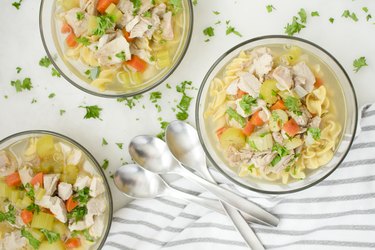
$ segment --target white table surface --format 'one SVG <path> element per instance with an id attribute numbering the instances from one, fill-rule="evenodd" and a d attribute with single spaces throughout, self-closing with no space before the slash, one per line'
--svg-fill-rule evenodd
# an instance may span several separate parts
<path id="1" fill-rule="evenodd" d="M 375 1 L 371 0 L 317 0 L 313 1 L 307 0 L 262 1 L 256 0 L 200 0 L 194 8 L 195 15 L 193 36 L 187 54 L 179 67 L 166 82 L 172 85 L 173 89 L 167 89 L 164 83 L 153 91 L 161 91 L 164 96 L 161 102 L 162 112 L 158 114 L 149 99 L 149 94 L 145 94 L 140 103 L 132 110 L 113 99 L 105 99 L 89 95 L 72 86 L 62 78 L 52 77 L 49 70 L 38 65 L 39 59 L 45 55 L 40 36 L 38 24 L 39 1 L 31 0 L 24 0 L 19 11 L 11 5 L 12 0 L 1 0 L 0 5 L 0 120 L 0 138 L 25 130 L 44 129 L 59 132 L 76 140 L 88 149 L 101 164 L 106 157 L 110 163 L 110 167 L 105 171 L 111 186 L 116 210 L 129 200 L 115 190 L 110 174 L 122 161 L 130 161 L 127 146 L 131 138 L 140 134 L 158 134 L 161 130 L 157 118 L 161 117 L 168 122 L 176 118 L 170 106 L 175 106 L 174 99 L 179 100 L 181 95 L 176 92 L 174 86 L 184 80 L 191 80 L 197 88 L 211 64 L 224 52 L 239 42 L 261 35 L 283 34 L 283 28 L 302 7 L 309 13 L 316 10 L 320 12 L 320 17 L 308 17 L 307 27 L 298 36 L 316 43 L 332 53 L 342 64 L 352 79 L 360 105 L 375 101 L 375 44 Z M 77 107 L 81 105 L 97 105 L 104 109 L 101 116 L 103 120 L 83 120 L 84 110 Z M 30 76 L 34 87 L 31 91 L 19 93 L 10 85 L 10 81 Z M 357 73 L 353 72 L 352 61 L 361 56 L 366 56 L 368 65 Z M 225 36 L 225 20 L 231 20 L 231 23 L 244 37 Z M 215 36 L 206 44 L 202 30 L 209 26 L 215 27 Z M 355 12 L 360 20 L 356 22 L 340 17 L 345 9 Z M 366 22 L 365 13 L 360 9 L 366 5 L 374 17 L 373 22 Z M 194 100 L 190 108 L 189 122 L 194 123 Z M 273 4 L 277 10 L 267 14 L 266 4 Z M 124 143 L 124 147 L 121 151 L 114 143 Z M 101 146 L 103 136 L 110 145 Z M 20 74 L 16 73 L 16 66 L 24 68 Z M 62 117 L 58 112 L 61 108 L 67 111 Z M 50 93 L 56 93 L 56 97 L 52 99 L 47 98 Z M 327 20 L 331 17 L 336 18 L 333 25 Z M 221 15 L 213 15 L 213 10 L 220 11 Z M 222 25 L 213 25 L 217 20 L 221 20 Z M 190 91 L 192 96 L 196 96 L 197 91 Z M 33 98 L 37 99 L 37 103 L 31 104 Z M 143 103 L 147 109 L 142 108 Z M 3 98 L 7 95 L 8 99 Z"/>

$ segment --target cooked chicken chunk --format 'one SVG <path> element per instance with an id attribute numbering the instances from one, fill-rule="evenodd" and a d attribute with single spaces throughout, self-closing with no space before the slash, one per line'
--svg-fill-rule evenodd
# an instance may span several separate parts
<path id="1" fill-rule="evenodd" d="M 99 238 L 102 234 L 104 230 L 105 225 L 104 221 L 104 217 L 103 215 L 99 215 L 94 217 L 94 225 L 91 226 L 89 230 L 89 234 L 93 237 L 95 238 Z"/>
<path id="2" fill-rule="evenodd" d="M 276 85 L 278 89 L 282 91 L 285 90 L 289 90 L 292 86 L 293 84 L 292 73 L 290 69 L 284 66 L 279 66 L 273 71 L 272 75 L 273 77 L 277 82 L 277 84 Z"/>
<path id="3" fill-rule="evenodd" d="M 86 187 L 90 187 L 91 183 L 91 178 L 87 176 L 78 176 L 74 185 L 74 190 L 81 190 Z"/>
<path id="4" fill-rule="evenodd" d="M 313 73 L 310 69 L 306 64 L 305 62 L 300 62 L 292 67 L 293 71 L 295 84 L 297 87 L 298 85 L 302 87 L 309 93 L 313 90 L 315 81 L 315 77 Z"/>
<path id="5" fill-rule="evenodd" d="M 16 170 L 16 166 L 12 161 L 5 151 L 0 151 L 0 176 L 6 176 L 12 173 Z"/>
<path id="6" fill-rule="evenodd" d="M 26 248 L 28 244 L 27 239 L 21 236 L 21 232 L 19 230 L 8 233 L 6 233 L 0 241 L 0 249 L 13 250 L 17 250 L 24 249 Z"/>
<path id="7" fill-rule="evenodd" d="M 46 191 L 46 195 L 52 195 L 56 190 L 57 184 L 59 180 L 60 174 L 45 174 L 43 177 L 43 182 L 44 188 Z"/>
<path id="8" fill-rule="evenodd" d="M 90 187 L 90 191 L 89 193 L 91 197 L 96 197 L 101 194 L 104 193 L 105 189 L 104 185 L 101 179 L 102 178 L 97 177 L 93 177 L 91 183 Z"/>
<path id="9" fill-rule="evenodd" d="M 173 40 L 174 36 L 173 28 L 172 23 L 172 12 L 169 11 L 164 14 L 163 13 L 163 18 L 160 26 L 162 30 L 162 37 L 166 40 Z"/>
<path id="10" fill-rule="evenodd" d="M 30 168 L 26 167 L 23 168 L 18 171 L 23 185 L 25 185 L 31 181 L 33 177 L 33 172 Z"/>
<path id="11" fill-rule="evenodd" d="M 242 73 L 240 74 L 239 75 L 239 79 L 238 88 L 247 93 L 251 96 L 255 98 L 259 96 L 260 89 L 261 85 L 261 83 L 253 74 L 247 73 Z"/>
<path id="12" fill-rule="evenodd" d="M 50 208 L 49 206 L 50 211 L 54 214 L 56 219 L 57 219 L 63 223 L 66 223 L 67 221 L 67 213 L 65 205 L 63 201 L 58 197 L 51 197 L 50 201 L 51 203 Z"/>
<path id="13" fill-rule="evenodd" d="M 72 27 L 74 34 L 78 37 L 79 37 L 87 31 L 88 27 L 88 14 L 84 12 L 79 8 L 74 8 L 66 12 L 65 19 L 68 24 Z M 84 17 L 80 20 L 77 19 L 77 13 L 79 13 L 79 12 L 84 14 Z"/>
<path id="14" fill-rule="evenodd" d="M 104 198 L 105 197 L 96 197 L 90 199 L 87 204 L 88 215 L 99 215 L 105 212 L 106 206 L 106 202 Z"/>
<path id="15" fill-rule="evenodd" d="M 72 185 L 68 183 L 62 182 L 60 182 L 58 186 L 58 195 L 61 199 L 65 201 L 69 199 L 73 192 L 72 187 Z"/>
<path id="16" fill-rule="evenodd" d="M 143 37 L 146 31 L 150 29 L 152 26 L 151 22 L 144 18 L 141 18 L 139 22 L 131 29 L 130 34 L 130 38 Z"/>
<path id="17" fill-rule="evenodd" d="M 111 65 L 121 63 L 123 62 L 123 58 L 122 58 L 118 55 L 123 53 L 124 57 L 125 55 L 125 60 L 129 60 L 131 57 L 130 51 L 129 44 L 123 36 L 118 36 L 118 37 L 104 45 L 96 52 L 96 56 L 98 60 L 101 65 Z"/>

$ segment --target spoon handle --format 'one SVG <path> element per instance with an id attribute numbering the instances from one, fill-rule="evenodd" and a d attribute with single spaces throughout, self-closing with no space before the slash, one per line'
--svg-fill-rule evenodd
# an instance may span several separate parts
<path id="1" fill-rule="evenodd" d="M 189 179 L 198 183 L 204 188 L 209 191 L 222 201 L 229 205 L 250 215 L 262 221 L 269 222 L 273 222 L 279 220 L 276 217 L 262 208 L 246 199 L 233 192 L 221 187 L 218 185 L 208 181 L 205 179 L 195 174 L 184 167 L 181 167 L 177 173 L 178 174 Z"/>
<path id="2" fill-rule="evenodd" d="M 165 194 L 173 197 L 179 199 L 198 204 L 211 210 L 223 214 L 225 214 L 220 204 L 215 200 L 210 199 L 192 195 L 178 190 L 176 189 L 167 189 Z"/>

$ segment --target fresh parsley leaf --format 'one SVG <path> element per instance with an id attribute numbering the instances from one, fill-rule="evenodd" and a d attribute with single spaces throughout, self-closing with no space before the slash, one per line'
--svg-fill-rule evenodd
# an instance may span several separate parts
<path id="1" fill-rule="evenodd" d="M 173 8 L 173 13 L 175 14 L 179 12 L 182 8 L 182 4 L 181 0 L 169 0 L 169 2 Z"/>
<path id="2" fill-rule="evenodd" d="M 187 86 L 191 86 L 192 82 L 190 81 L 184 81 L 175 87 L 177 92 L 182 93 L 182 96 L 180 101 L 177 106 L 177 109 L 179 109 L 179 112 L 176 114 L 176 118 L 183 121 L 187 119 L 189 115 L 187 111 L 188 111 L 192 99 L 193 98 L 187 95 L 186 94 L 186 89 L 190 88 Z"/>
<path id="3" fill-rule="evenodd" d="M 80 43 L 85 46 L 87 46 L 91 44 L 91 43 L 87 37 L 85 37 L 81 36 L 83 37 L 78 37 L 74 40 L 76 40 L 76 42 Z"/>
<path id="4" fill-rule="evenodd" d="M 298 23 L 298 18 L 294 16 L 292 21 L 293 22 L 289 24 L 289 22 L 284 28 L 284 30 L 287 35 L 292 36 L 297 33 L 299 33 L 302 29 L 306 27 L 305 25 L 299 22 Z"/>
<path id="5" fill-rule="evenodd" d="M 107 145 L 108 145 L 108 143 L 105 138 L 102 138 L 102 146 Z"/>
<path id="6" fill-rule="evenodd" d="M 314 17 L 320 16 L 319 12 L 317 11 L 313 11 L 312 13 L 311 11 L 311 16 Z"/>
<path id="7" fill-rule="evenodd" d="M 332 23 L 334 23 L 335 20 L 332 16 L 330 19 L 329 17 L 329 22 Z"/>
<path id="8" fill-rule="evenodd" d="M 11 224 L 15 224 L 16 218 L 15 214 L 15 210 L 13 206 L 12 205 L 8 205 L 8 211 L 6 212 L 0 212 L 0 222 L 7 221 Z"/>
<path id="9" fill-rule="evenodd" d="M 271 162 L 271 166 L 275 166 L 281 159 L 280 155 L 276 155 Z"/>
<path id="10" fill-rule="evenodd" d="M 107 30 L 115 26 L 113 25 L 115 24 L 112 16 L 108 15 L 103 15 L 98 17 L 97 18 L 97 28 L 94 30 L 93 35 L 101 36 L 105 34 Z M 140 0 L 134 0 L 132 1 L 140 2 Z"/>
<path id="11" fill-rule="evenodd" d="M 350 18 L 354 21 L 357 22 L 358 20 L 358 18 L 354 12 L 351 13 L 349 10 L 345 10 L 342 15 L 342 17 L 346 18 Z"/>
<path id="12" fill-rule="evenodd" d="M 122 52 L 117 53 L 115 56 L 121 60 L 124 61 L 126 61 L 126 56 L 124 51 L 120 51 Z"/>
<path id="13" fill-rule="evenodd" d="M 144 18 L 145 17 L 149 17 L 149 19 L 152 15 L 150 11 L 147 11 L 143 13 Z"/>
<path id="14" fill-rule="evenodd" d="M 209 37 L 211 37 L 215 35 L 214 32 L 214 28 L 212 27 L 208 27 L 203 30 L 203 34 Z"/>
<path id="15" fill-rule="evenodd" d="M 166 87 L 167 89 L 171 89 L 172 88 L 170 84 L 168 83 L 167 82 Z"/>
<path id="16" fill-rule="evenodd" d="M 54 93 L 50 93 L 48 96 L 49 99 L 51 99 L 55 97 L 57 95 Z"/>
<path id="17" fill-rule="evenodd" d="M 267 12 L 270 13 L 274 10 L 276 10 L 276 8 L 272 5 L 267 5 L 266 8 Z"/>
<path id="18" fill-rule="evenodd" d="M 213 14 L 218 15 L 221 13 L 218 11 L 213 11 Z"/>
<path id="19" fill-rule="evenodd" d="M 273 121 L 277 122 L 277 121 L 281 120 L 281 119 L 278 113 L 274 111 L 272 111 L 271 116 L 273 120 Z"/>
<path id="20" fill-rule="evenodd" d="M 39 64 L 40 66 L 48 68 L 51 64 L 51 63 L 50 59 L 46 56 L 42 58 L 41 58 L 39 62 Z"/>
<path id="21" fill-rule="evenodd" d="M 289 153 L 288 149 L 281 145 L 277 143 L 275 143 L 272 148 L 272 151 L 276 151 L 280 157 L 283 157 L 289 154 Z"/>
<path id="22" fill-rule="evenodd" d="M 123 149 L 123 143 L 116 143 L 116 145 L 117 145 L 119 149 Z"/>
<path id="23" fill-rule="evenodd" d="M 362 10 L 366 13 L 368 13 L 368 8 L 367 7 L 363 7 Z"/>
<path id="24" fill-rule="evenodd" d="M 162 97 L 162 93 L 158 91 L 156 92 L 154 92 L 150 93 L 150 99 L 152 103 L 156 103 L 158 99 L 161 99 Z"/>
<path id="25" fill-rule="evenodd" d="M 246 94 L 247 95 L 243 95 L 241 100 L 240 100 L 239 104 L 241 108 L 242 109 L 243 109 L 246 114 L 250 114 L 252 110 L 252 106 L 256 106 L 257 105 L 257 101 L 256 98 L 251 97 L 250 95 Z"/>
<path id="26" fill-rule="evenodd" d="M 21 235 L 27 239 L 29 243 L 34 249 L 38 249 L 40 245 L 41 242 L 35 238 L 34 237 L 32 234 L 23 227 L 21 230 Z"/>
<path id="27" fill-rule="evenodd" d="M 87 77 L 91 80 L 93 80 L 97 79 L 100 73 L 101 69 L 100 67 L 94 67 L 96 68 L 89 69 L 84 72 Z"/>
<path id="28" fill-rule="evenodd" d="M 83 108 L 86 109 L 86 113 L 84 117 L 84 119 L 91 119 L 89 118 L 97 119 L 101 119 L 100 116 L 100 114 L 102 110 L 103 109 L 97 106 L 98 105 L 95 105 L 91 106 L 79 106 L 79 108 Z"/>
<path id="29" fill-rule="evenodd" d="M 31 104 L 37 103 L 37 99 L 33 98 L 31 102 Z"/>
<path id="30" fill-rule="evenodd" d="M 233 108 L 229 107 L 226 111 L 226 112 L 230 118 L 230 119 L 234 119 L 237 122 L 243 127 L 246 125 L 246 119 L 237 113 Z"/>
<path id="31" fill-rule="evenodd" d="M 60 234 L 52 231 L 50 231 L 46 229 L 43 228 L 39 230 L 45 235 L 47 239 L 50 244 L 60 239 Z"/>
<path id="32" fill-rule="evenodd" d="M 13 2 L 12 5 L 13 6 L 18 10 L 20 9 L 21 5 L 23 0 L 19 0 L 18 2 Z"/>
<path id="33" fill-rule="evenodd" d="M 16 67 L 16 71 L 18 75 L 22 70 L 22 68 L 20 67 Z"/>
<path id="34" fill-rule="evenodd" d="M 295 97 L 289 96 L 285 99 L 284 103 L 288 110 L 296 114 L 296 115 L 300 115 L 303 113 L 300 110 L 301 103 L 299 99 Z"/>
<path id="35" fill-rule="evenodd" d="M 86 230 L 78 231 L 74 230 L 72 233 L 72 237 L 76 237 L 80 234 L 84 236 L 87 241 L 93 242 L 96 240 L 89 234 L 89 230 L 88 229 L 84 229 Z"/>
<path id="36" fill-rule="evenodd" d="M 60 79 L 61 75 L 55 68 L 51 68 L 51 74 L 52 76 L 59 77 Z"/>
<path id="37" fill-rule="evenodd" d="M 33 203 L 34 204 L 30 204 L 30 205 L 26 207 L 26 210 L 38 213 L 40 212 L 40 207 L 37 205 Z"/>
<path id="38" fill-rule="evenodd" d="M 370 14 L 369 13 L 366 17 L 366 21 L 370 21 L 368 20 L 372 19 L 372 15 Z"/>
<path id="39" fill-rule="evenodd" d="M 104 163 L 100 166 L 105 170 L 108 168 L 109 164 L 109 160 L 108 159 L 104 159 L 103 162 Z"/>
<path id="40" fill-rule="evenodd" d="M 164 121 L 160 121 L 160 126 L 162 130 L 160 133 L 156 135 L 159 139 L 164 140 L 165 135 L 165 131 L 167 127 L 169 124 L 169 122 Z"/>
<path id="41" fill-rule="evenodd" d="M 22 92 L 24 90 L 31 90 L 32 87 L 33 89 L 32 83 L 30 78 L 25 78 L 21 83 L 21 80 L 11 81 L 11 86 L 15 87 L 17 93 L 18 92 Z"/>
<path id="42" fill-rule="evenodd" d="M 315 128 L 311 127 L 310 128 L 309 127 L 307 131 L 310 135 L 311 133 L 312 138 L 316 141 L 318 141 L 320 138 L 321 134 L 321 130 L 319 128 Z"/>
<path id="43" fill-rule="evenodd" d="M 137 95 L 131 98 L 117 98 L 117 102 L 121 102 L 125 103 L 125 106 L 127 106 L 131 109 L 136 106 L 136 102 L 137 100 L 139 104 L 139 99 L 140 99 L 144 96 L 142 95 Z"/>
<path id="44" fill-rule="evenodd" d="M 226 26 L 227 24 L 226 31 L 226 35 L 228 35 L 232 33 L 240 37 L 242 37 L 242 33 L 241 35 L 234 27 L 229 25 L 229 21 L 226 21 Z"/>
<path id="45" fill-rule="evenodd" d="M 82 12 L 77 12 L 76 15 L 77 20 L 83 20 L 85 16 L 86 15 Z"/>
<path id="46" fill-rule="evenodd" d="M 307 18 L 307 14 L 304 8 L 301 8 L 299 12 L 298 13 L 298 14 L 300 18 L 301 23 L 306 24 Z"/>
<path id="47" fill-rule="evenodd" d="M 363 67 L 368 66 L 367 61 L 366 63 L 366 58 L 364 57 L 359 57 L 359 58 L 354 60 L 353 63 L 354 70 L 356 73 Z"/>
<path id="48" fill-rule="evenodd" d="M 61 109 L 59 110 L 60 116 L 61 116 L 65 114 L 67 112 L 65 110 Z"/>
<path id="49" fill-rule="evenodd" d="M 133 4 L 133 16 L 136 16 L 137 15 L 140 8 L 142 4 L 142 1 L 140 0 L 130 0 Z"/>
<path id="50" fill-rule="evenodd" d="M 67 217 L 70 219 L 75 219 L 73 220 L 78 221 L 82 220 L 87 213 L 87 209 L 86 206 L 76 206 L 72 211 L 67 214 Z"/>
<path id="51" fill-rule="evenodd" d="M 35 193 L 33 185 L 32 185 L 28 183 L 25 185 L 26 195 L 32 200 L 36 199 L 35 198 Z"/>
<path id="52" fill-rule="evenodd" d="M 81 206 L 84 205 L 86 205 L 90 198 L 89 194 L 90 190 L 89 187 L 86 187 L 82 189 L 77 191 L 77 192 L 74 196 L 73 200 L 76 201 L 78 201 Z"/>

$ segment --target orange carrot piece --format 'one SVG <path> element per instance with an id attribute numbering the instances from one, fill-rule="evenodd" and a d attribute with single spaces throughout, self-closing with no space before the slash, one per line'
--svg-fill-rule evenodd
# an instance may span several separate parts
<path id="1" fill-rule="evenodd" d="M 265 123 L 264 122 L 259 115 L 260 111 L 259 109 L 258 111 L 253 114 L 250 119 L 250 121 L 253 125 L 257 126 L 261 126 Z"/>
<path id="2" fill-rule="evenodd" d="M 247 94 L 247 93 L 239 89 L 238 88 L 237 94 L 237 98 L 243 98 L 241 97 Z"/>
<path id="3" fill-rule="evenodd" d="M 225 127 L 221 127 L 223 128 L 219 128 L 216 132 L 217 137 L 220 138 L 222 134 L 227 128 Z"/>
<path id="4" fill-rule="evenodd" d="M 125 62 L 126 64 L 135 70 L 139 72 L 144 72 L 146 70 L 147 66 L 147 62 L 146 62 L 139 57 L 135 55 L 132 55 L 131 60 Z"/>
<path id="5" fill-rule="evenodd" d="M 66 23 L 63 23 L 62 27 L 61 28 L 61 33 L 65 33 L 63 34 L 67 33 L 71 33 L 72 31 L 72 30 L 71 26 Z"/>
<path id="6" fill-rule="evenodd" d="M 34 187 L 37 184 L 39 184 L 40 187 L 44 186 L 43 185 L 44 174 L 41 172 L 37 174 L 32 178 L 31 182 L 30 180 L 30 185 L 31 183 Z"/>
<path id="7" fill-rule="evenodd" d="M 323 85 L 323 80 L 321 78 L 317 77 L 316 76 L 316 81 L 314 85 L 315 88 L 318 88 Z"/>
<path id="8" fill-rule="evenodd" d="M 76 40 L 76 37 L 74 33 L 72 32 L 66 37 L 66 41 L 65 39 L 67 45 L 72 48 L 76 47 L 78 44 Z"/>
<path id="9" fill-rule="evenodd" d="M 116 2 L 112 0 L 99 0 L 97 4 L 97 8 L 98 12 L 101 12 L 99 13 L 103 14 L 110 4 Z M 117 1 L 118 2 L 114 4 L 116 4 L 119 2 Z"/>
<path id="10" fill-rule="evenodd" d="M 11 174 L 6 177 L 6 180 L 5 180 L 8 186 L 13 187 L 19 186 L 21 184 L 21 180 L 18 172 L 15 172 Z"/>
<path id="11" fill-rule="evenodd" d="M 73 200 L 73 196 L 71 196 L 66 202 L 66 208 L 68 212 L 71 212 L 74 208 L 78 206 L 78 202 Z"/>
<path id="12" fill-rule="evenodd" d="M 20 215 L 22 219 L 25 224 L 29 224 L 32 220 L 33 216 L 33 213 L 32 212 L 25 209 L 23 210 L 22 210 Z"/>
<path id="13" fill-rule="evenodd" d="M 276 103 L 271 106 L 271 110 L 276 110 L 280 109 L 281 110 L 285 110 L 287 109 L 283 101 L 282 100 L 278 100 Z"/>
<path id="14" fill-rule="evenodd" d="M 300 130 L 299 126 L 295 121 L 295 120 L 291 118 L 291 119 L 284 124 L 283 129 L 288 135 L 292 137 L 296 135 Z"/>
<path id="15" fill-rule="evenodd" d="M 128 42 L 132 42 L 134 39 L 135 38 L 130 38 L 130 34 L 124 27 L 123 32 L 123 34 L 125 38 Z"/>
<path id="16" fill-rule="evenodd" d="M 255 125 L 251 122 L 253 121 L 249 120 L 243 130 L 243 132 L 246 136 L 250 136 L 253 132 L 255 128 Z"/>
<path id="17" fill-rule="evenodd" d="M 65 243 L 65 247 L 69 249 L 72 248 L 76 248 L 81 246 L 81 243 L 79 238 L 72 238 L 68 239 Z"/>

